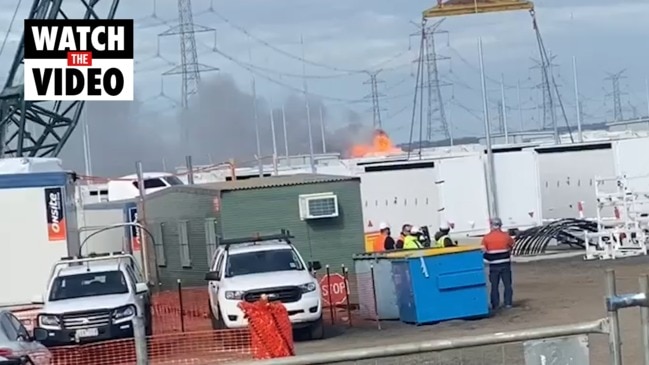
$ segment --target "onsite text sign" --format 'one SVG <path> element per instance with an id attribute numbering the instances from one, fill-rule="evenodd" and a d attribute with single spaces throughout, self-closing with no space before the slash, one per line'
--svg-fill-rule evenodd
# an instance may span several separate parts
<path id="1" fill-rule="evenodd" d="M 63 195 L 62 188 L 58 187 L 44 188 L 46 216 L 48 237 L 48 241 L 61 241 L 66 239 L 67 235 L 66 221 L 63 204 Z"/>
<path id="2" fill-rule="evenodd" d="M 24 23 L 24 98 L 29 101 L 69 101 L 76 100 L 99 101 L 131 101 L 134 97 L 134 68 L 133 19 L 98 20 L 76 19 L 50 19 L 44 20 L 26 19 Z"/>

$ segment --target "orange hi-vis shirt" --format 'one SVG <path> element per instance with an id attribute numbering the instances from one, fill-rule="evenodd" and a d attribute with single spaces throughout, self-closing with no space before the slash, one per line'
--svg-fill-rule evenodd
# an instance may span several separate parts
<path id="1" fill-rule="evenodd" d="M 507 233 L 500 230 L 493 230 L 482 238 L 482 244 L 484 252 L 483 256 L 486 263 L 491 264 L 511 263 L 511 253 L 514 243 L 513 238 Z"/>
<path id="2" fill-rule="evenodd" d="M 387 235 L 383 233 L 379 234 L 381 235 L 375 237 L 374 239 L 373 246 L 373 252 L 381 252 L 385 250 L 384 247 L 384 243 Z"/>

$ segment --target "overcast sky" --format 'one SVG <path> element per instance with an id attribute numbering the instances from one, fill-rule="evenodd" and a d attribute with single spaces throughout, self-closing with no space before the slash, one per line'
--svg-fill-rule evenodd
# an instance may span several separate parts
<path id="1" fill-rule="evenodd" d="M 348 121 L 349 110 L 357 112 L 364 123 L 372 122 L 371 102 L 358 102 L 370 93 L 367 74 L 351 71 L 384 69 L 379 73 L 383 127 L 399 141 L 408 140 L 416 66 L 412 61 L 417 57 L 418 39 L 409 35 L 416 32 L 422 9 L 436 2 L 379 0 L 334 1 L 328 0 L 249 0 L 225 1 L 193 0 L 194 23 L 216 29 L 217 35 L 216 48 L 227 56 L 213 52 L 214 38 L 211 32 L 196 34 L 199 62 L 220 68 L 220 74 L 230 74 L 241 91 L 249 93 L 251 76 L 249 64 L 254 66 L 258 95 L 272 105 L 279 105 L 302 88 L 303 63 L 299 61 L 304 53 L 309 91 L 322 102 L 327 111 L 327 126 L 333 129 Z M 607 72 L 615 73 L 624 69 L 626 77 L 621 83 L 625 116 L 648 115 L 645 85 L 649 30 L 649 3 L 645 0 L 537 0 L 536 4 L 538 21 L 547 50 L 555 55 L 555 71 L 571 123 L 575 117 L 572 57 L 577 56 L 581 96 L 586 122 L 596 122 L 612 118 L 611 82 L 604 81 Z M 508 111 L 507 119 L 511 129 L 519 130 L 523 114 L 523 128 L 537 128 L 540 124 L 540 91 L 534 88 L 540 81 L 540 71 L 532 68 L 539 52 L 529 13 L 525 12 L 465 16 L 445 19 L 440 29 L 449 32 L 437 35 L 438 53 L 450 59 L 438 61 L 442 80 L 452 85 L 443 88 L 444 102 L 455 136 L 482 134 L 482 108 L 477 44 L 478 36 L 483 37 L 491 113 L 496 116 L 497 104 L 501 97 L 499 81 L 504 73 Z M 176 36 L 160 40 L 160 57 L 156 56 L 158 34 L 175 24 L 178 12 L 175 0 L 158 0 L 155 8 L 153 0 L 130 0 L 120 2 L 119 18 L 136 18 L 136 95 L 150 115 L 175 113 L 176 101 L 159 97 L 163 72 L 179 61 L 179 42 Z M 0 57 L 0 82 L 4 78 L 22 28 L 22 21 L 33 1 L 24 0 L 6 46 Z M 4 35 L 18 0 L 2 0 L 4 5 L 0 10 L 0 36 Z M 164 77 L 164 93 L 177 101 L 180 95 L 179 77 Z M 516 86 L 520 82 L 521 107 L 520 112 Z M 214 78 L 216 73 L 204 73 L 203 80 Z M 300 44 L 300 37 L 304 38 L 304 48 Z"/>

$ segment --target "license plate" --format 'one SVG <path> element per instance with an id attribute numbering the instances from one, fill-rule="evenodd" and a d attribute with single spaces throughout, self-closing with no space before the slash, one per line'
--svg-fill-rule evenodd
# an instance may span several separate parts
<path id="1" fill-rule="evenodd" d="M 80 338 L 90 337 L 94 337 L 98 336 L 98 329 L 96 328 L 90 328 L 86 329 L 80 329 L 76 331 L 76 335 Z"/>

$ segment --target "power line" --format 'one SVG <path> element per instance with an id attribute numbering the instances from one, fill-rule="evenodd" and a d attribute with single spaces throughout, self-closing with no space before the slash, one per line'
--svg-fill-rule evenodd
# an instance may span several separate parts
<path id="1" fill-rule="evenodd" d="M 325 78 L 332 78 L 348 76 L 354 74 L 366 73 L 368 70 L 356 69 L 350 69 L 329 65 L 292 54 L 254 35 L 242 26 L 234 23 L 219 12 L 215 11 L 211 5 L 207 12 L 212 13 L 222 21 L 251 39 L 268 48 L 284 56 L 309 65 L 327 69 L 342 73 L 341 75 L 330 75 Z M 371 67 L 372 69 L 381 68 L 385 70 L 399 68 L 406 65 L 402 65 L 389 68 L 382 67 L 407 53 L 409 50 L 403 50 L 396 53 L 384 61 L 374 65 Z"/>
<path id="2" fill-rule="evenodd" d="M 218 49 L 215 49 L 214 52 L 220 55 L 233 63 L 246 70 L 272 83 L 285 88 L 301 94 L 305 91 L 300 88 L 295 87 L 285 83 L 277 80 L 253 68 L 249 67 L 246 63 L 239 60 L 225 53 Z M 328 100 L 335 101 L 348 104 L 357 103 L 361 103 L 366 102 L 366 99 L 346 99 L 318 94 L 314 94 L 313 92 L 309 92 L 310 96 L 315 96 L 322 99 Z"/>
<path id="3" fill-rule="evenodd" d="M 322 63 L 310 60 L 295 55 L 271 44 L 268 42 L 252 34 L 243 27 L 232 22 L 227 18 L 215 10 L 209 11 L 214 14 L 221 20 L 233 28 L 259 43 L 287 57 L 310 65 L 348 74 L 361 73 L 365 71 L 348 69 L 327 65 Z"/>
<path id="4" fill-rule="evenodd" d="M 267 67 L 257 65 L 253 63 L 239 60 L 237 62 L 251 69 L 254 69 L 258 71 L 276 75 L 280 77 L 294 78 L 302 80 L 303 78 L 309 79 L 320 80 L 337 79 L 355 76 L 361 74 L 332 74 L 328 75 L 318 74 L 307 74 L 303 75 L 299 73 L 293 73 L 281 71 Z M 408 51 L 400 51 L 388 59 L 377 64 L 379 65 L 387 64 L 407 52 Z M 392 71 L 408 65 L 408 63 L 388 68 L 382 68 L 383 71 Z M 205 47 L 210 49 L 210 51 L 215 52 L 216 46 L 208 47 L 205 43 L 200 43 Z M 389 88 L 391 89 L 406 81 L 407 78 L 400 81 Z M 367 73 L 367 70 L 362 72 Z"/>
<path id="5" fill-rule="evenodd" d="M 461 55 L 461 53 L 454 48 L 449 44 L 447 44 L 447 48 L 459 59 L 467 66 L 477 72 L 481 72 L 480 71 L 479 67 L 473 64 Z M 500 85 L 501 81 L 495 78 L 485 75 L 485 79 L 488 81 L 492 82 L 492 83 Z M 505 84 L 505 87 L 509 89 L 513 89 L 517 87 L 517 85 L 513 85 Z"/>

